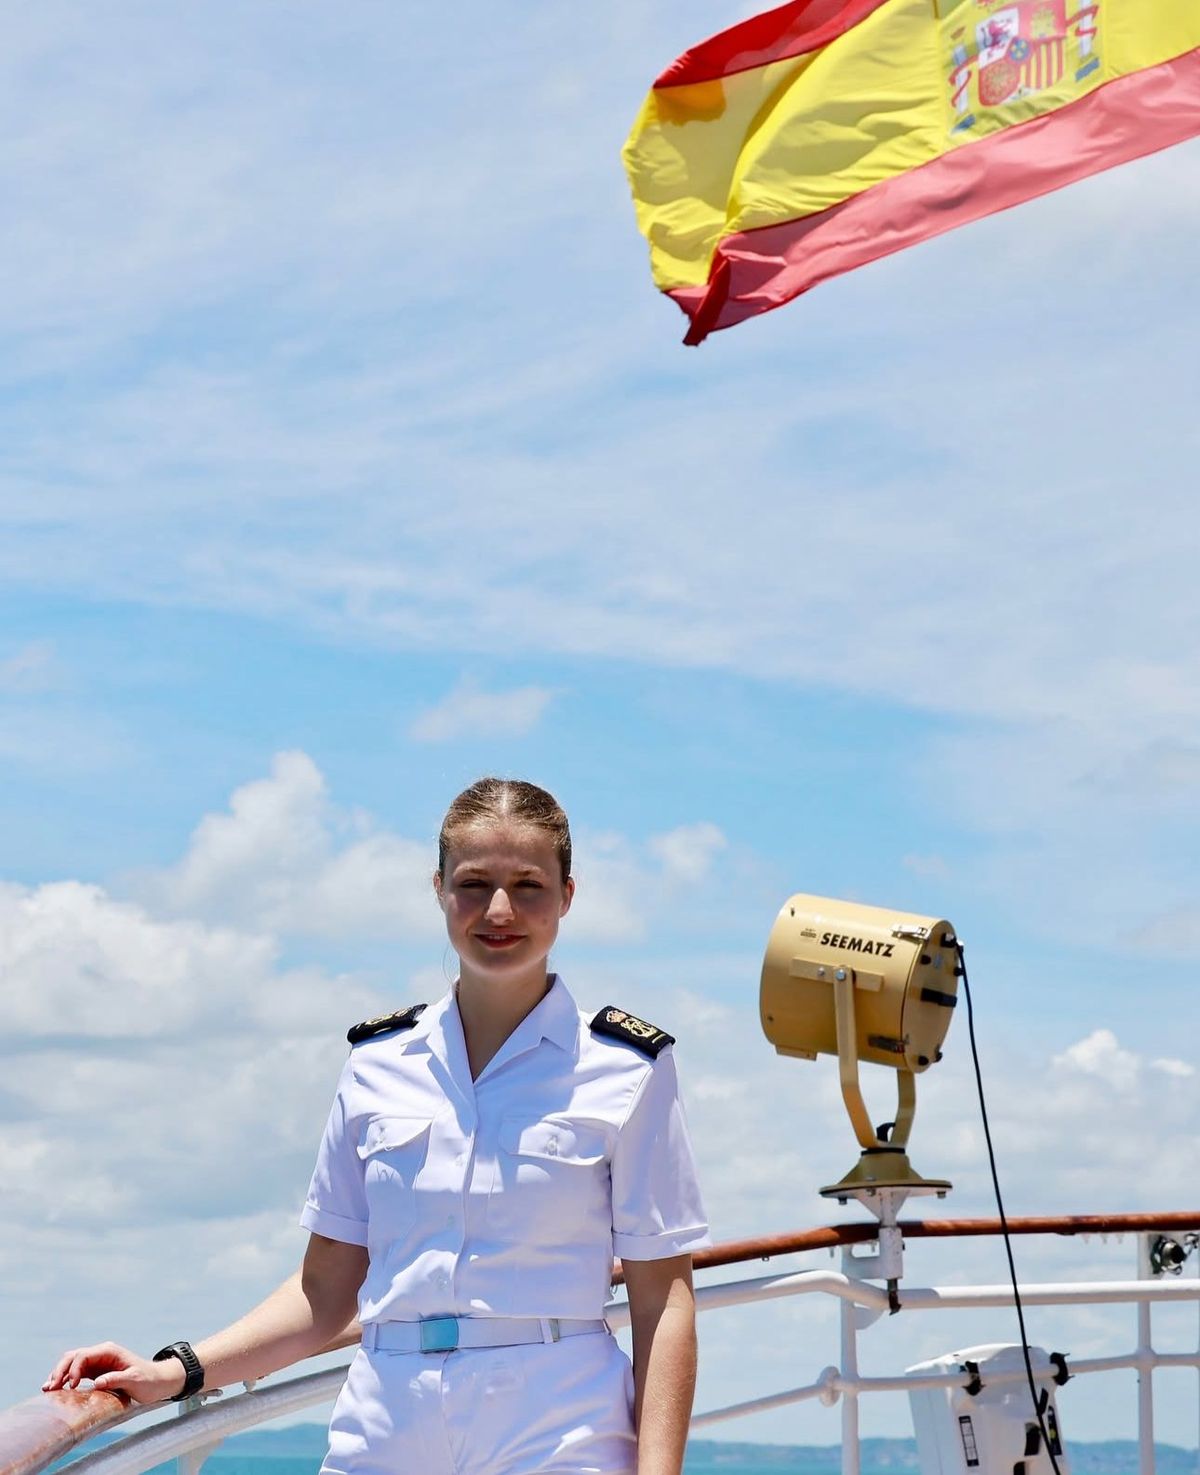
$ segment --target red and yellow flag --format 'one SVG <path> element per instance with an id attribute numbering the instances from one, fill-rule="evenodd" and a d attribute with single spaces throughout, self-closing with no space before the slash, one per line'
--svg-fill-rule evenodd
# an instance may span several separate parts
<path id="1" fill-rule="evenodd" d="M 795 0 L 715 36 L 680 57 L 654 84 L 623 151 L 641 230 L 649 241 L 655 282 L 690 317 L 687 344 L 783 304 L 821 281 L 962 224 L 1200 133 L 1200 0 Z"/>

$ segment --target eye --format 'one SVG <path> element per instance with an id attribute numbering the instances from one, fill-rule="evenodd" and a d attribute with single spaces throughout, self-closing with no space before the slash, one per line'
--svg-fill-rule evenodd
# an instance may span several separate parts
<path id="1" fill-rule="evenodd" d="M 479 889 L 485 885 L 484 880 L 473 878 L 467 878 L 456 883 L 458 889 Z"/>
<path id="2" fill-rule="evenodd" d="M 531 878 L 526 878 L 517 883 L 520 887 L 528 889 L 543 889 L 543 884 L 538 880 Z"/>

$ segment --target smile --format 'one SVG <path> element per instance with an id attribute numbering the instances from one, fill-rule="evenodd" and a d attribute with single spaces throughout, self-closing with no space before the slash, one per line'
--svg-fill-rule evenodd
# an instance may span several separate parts
<path id="1" fill-rule="evenodd" d="M 486 947 L 496 950 L 502 950 L 513 946 L 523 940 L 523 934 L 481 933 L 475 933 L 474 937 Z"/>

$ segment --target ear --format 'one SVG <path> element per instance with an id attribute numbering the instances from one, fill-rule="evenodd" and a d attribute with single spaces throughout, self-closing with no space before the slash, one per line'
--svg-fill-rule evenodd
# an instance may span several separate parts
<path id="1" fill-rule="evenodd" d="M 560 909 L 560 918 L 566 915 L 570 908 L 575 893 L 576 885 L 575 881 L 573 877 L 568 877 L 564 884 L 564 894 L 562 903 Z"/>
<path id="2" fill-rule="evenodd" d="M 444 912 L 445 906 L 443 891 L 443 880 L 441 874 L 435 871 L 432 878 L 434 893 L 439 906 Z"/>

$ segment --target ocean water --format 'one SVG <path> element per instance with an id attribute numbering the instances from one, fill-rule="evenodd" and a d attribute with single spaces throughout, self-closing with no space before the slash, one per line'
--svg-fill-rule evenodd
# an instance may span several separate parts
<path id="1" fill-rule="evenodd" d="M 764 1460 L 760 1454 L 737 1452 L 719 1455 L 707 1452 L 689 1454 L 685 1467 L 685 1475 L 781 1475 L 784 1471 L 803 1470 L 804 1475 L 840 1475 L 839 1452 L 831 1448 L 820 1461 L 801 1464 L 792 1461 Z M 211 1456 L 204 1466 L 204 1475 L 316 1475 L 321 1457 L 271 1456 L 238 1454 L 227 1447 L 222 1453 Z M 897 1466 L 870 1466 L 863 1464 L 863 1475 L 896 1475 Z M 173 1465 L 160 1466 L 161 1475 L 173 1475 Z M 422 1475 L 417 1470 L 410 1475 Z"/>
<path id="2" fill-rule="evenodd" d="M 293 1429 L 254 1432 L 232 1438 L 206 1461 L 203 1475 L 316 1475 L 325 1449 L 323 1428 L 300 1426 Z M 840 1475 L 840 1452 L 837 1448 L 802 1450 L 783 1446 L 761 1446 L 703 1441 L 690 1445 L 684 1475 L 781 1475 L 792 1470 L 806 1475 Z M 863 1463 L 863 1475 L 896 1475 L 905 1468 L 916 1472 L 915 1448 L 910 1462 Z M 159 1467 L 155 1475 L 174 1475 L 173 1463 Z M 262 1447 L 267 1443 L 277 1444 L 273 1450 Z"/>
<path id="3" fill-rule="evenodd" d="M 204 1463 L 204 1475 L 316 1475 L 325 1449 L 324 1425 L 300 1424 L 281 1429 L 256 1430 L 232 1437 Z M 840 1449 L 836 1446 L 766 1445 L 695 1440 L 689 1445 L 684 1475 L 840 1475 Z M 1070 1442 L 1067 1449 L 1072 1475 L 1136 1475 L 1138 1463 L 1136 1442 L 1125 1440 L 1099 1443 Z M 919 1470 L 914 1440 L 870 1438 L 861 1441 L 862 1475 L 916 1475 Z M 1197 1451 L 1164 1445 L 1156 1445 L 1156 1475 L 1197 1475 Z M 176 1475 L 174 1462 L 157 1467 L 153 1475 Z M 398 1471 L 396 1475 L 423 1475 L 422 1471 Z"/>

